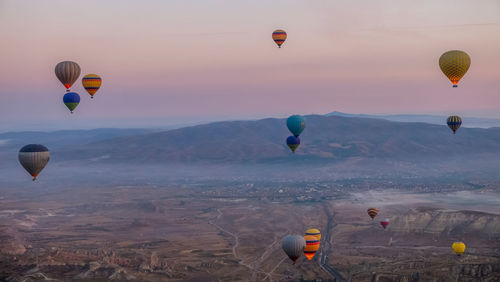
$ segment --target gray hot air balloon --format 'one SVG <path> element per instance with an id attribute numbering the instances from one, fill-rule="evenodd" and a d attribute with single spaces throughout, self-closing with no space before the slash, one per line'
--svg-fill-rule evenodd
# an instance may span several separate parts
<path id="1" fill-rule="evenodd" d="M 294 263 L 294 265 L 296 261 L 302 254 L 306 245 L 305 238 L 304 240 L 303 236 L 297 235 L 287 235 L 282 241 L 282 247 L 285 252 L 288 256 Z"/>
<path id="2" fill-rule="evenodd" d="M 80 75 L 81 70 L 78 64 L 74 62 L 70 61 L 64 61 L 59 63 L 58 63 L 55 68 L 55 73 L 57 77 L 60 81 L 66 88 L 68 93 L 70 90 L 70 88 Z"/>
<path id="3" fill-rule="evenodd" d="M 44 146 L 39 144 L 30 144 L 23 147 L 19 152 L 18 158 L 20 163 L 26 170 L 29 174 L 33 176 L 33 181 L 35 181 L 39 173 L 41 172 L 48 162 L 50 158 L 50 153 L 48 149 Z"/>

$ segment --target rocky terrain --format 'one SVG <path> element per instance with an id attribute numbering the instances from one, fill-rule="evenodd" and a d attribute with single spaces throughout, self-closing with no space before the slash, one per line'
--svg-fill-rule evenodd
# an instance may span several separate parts
<path id="1" fill-rule="evenodd" d="M 368 194 L 362 198 L 356 195 L 351 196 L 340 188 L 312 186 L 307 194 L 322 193 L 324 199 L 302 198 L 304 191 L 283 187 L 281 192 L 249 184 L 237 189 L 222 186 L 198 187 L 194 185 L 189 187 L 128 186 L 46 190 L 33 188 L 26 191 L 4 189 L 0 198 L 0 276 L 2 281 L 29 281 L 44 280 L 77 281 L 281 281 L 313 280 L 333 281 L 336 275 L 345 281 L 498 281 L 500 260 L 500 216 L 493 205 L 490 212 L 470 211 L 460 205 L 443 208 L 437 202 L 429 201 L 423 206 L 418 199 L 423 194 L 378 190 L 375 198 Z M 311 263 L 303 257 L 294 266 L 281 250 L 280 241 L 287 234 L 302 234 L 308 227 L 317 227 L 323 232 L 322 247 Z M 379 194 L 387 199 L 385 204 L 377 204 L 380 212 L 377 218 L 388 217 L 392 221 L 386 231 L 366 215 L 366 207 L 374 203 Z M 451 249 L 451 243 L 457 240 L 466 241 L 467 249 L 465 256 L 456 257 Z M 401 199 L 401 204 L 394 203 L 394 199 Z"/>

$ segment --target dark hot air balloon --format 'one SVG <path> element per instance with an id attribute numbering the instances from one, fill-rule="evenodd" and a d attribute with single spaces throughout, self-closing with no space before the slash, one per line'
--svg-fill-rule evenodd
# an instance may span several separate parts
<path id="1" fill-rule="evenodd" d="M 21 164 L 29 174 L 33 177 L 33 181 L 35 181 L 40 172 L 41 172 L 48 162 L 50 158 L 50 153 L 48 149 L 44 146 L 39 144 L 30 144 L 21 148 L 18 154 L 18 159 Z"/>
<path id="2" fill-rule="evenodd" d="M 297 235 L 287 235 L 282 241 L 282 247 L 284 251 L 293 262 L 295 263 L 297 260 L 302 254 L 306 245 L 306 243 L 304 237 Z"/>

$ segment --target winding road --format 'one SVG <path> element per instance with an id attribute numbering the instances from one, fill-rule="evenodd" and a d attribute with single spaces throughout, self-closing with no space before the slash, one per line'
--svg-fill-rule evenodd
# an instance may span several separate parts
<path id="1" fill-rule="evenodd" d="M 233 257 L 238 260 L 240 264 L 246 267 L 252 271 L 251 281 L 256 281 L 257 277 L 257 274 L 263 274 L 266 276 L 261 281 L 268 279 L 272 282 L 272 275 L 273 273 L 285 259 L 281 260 L 274 268 L 272 268 L 270 272 L 266 272 L 259 269 L 261 263 L 277 248 L 279 248 L 279 236 L 276 236 L 274 241 L 271 245 L 260 257 L 254 264 L 254 266 L 247 263 L 241 258 L 237 255 L 237 248 L 239 245 L 239 239 L 238 235 L 223 228 L 214 222 L 220 219 L 224 215 L 220 209 L 217 209 L 218 214 L 216 218 L 207 222 L 212 225 L 221 231 L 233 237 L 235 242 L 232 248 Z"/>
<path id="2" fill-rule="evenodd" d="M 330 274 L 334 280 L 334 281 L 341 282 L 347 281 L 340 275 L 340 273 L 333 268 L 328 264 L 328 258 L 327 254 L 332 246 L 331 231 L 336 225 L 326 203 L 323 203 L 323 209 L 327 217 L 327 224 L 326 233 L 323 235 L 325 239 L 323 244 L 321 248 L 320 258 L 319 263 L 323 270 L 324 270 Z"/>

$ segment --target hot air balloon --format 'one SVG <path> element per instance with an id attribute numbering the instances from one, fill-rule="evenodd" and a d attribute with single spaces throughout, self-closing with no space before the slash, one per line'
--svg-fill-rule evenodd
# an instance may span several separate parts
<path id="1" fill-rule="evenodd" d="M 306 245 L 306 243 L 304 237 L 297 235 L 287 235 L 282 241 L 282 247 L 284 251 L 293 262 L 295 263 L 299 257 L 300 257 L 303 252 Z"/>
<path id="2" fill-rule="evenodd" d="M 20 163 L 31 176 L 33 176 L 33 181 L 35 181 L 40 172 L 41 172 L 48 162 L 50 158 L 50 153 L 48 149 L 44 146 L 39 144 L 30 144 L 21 148 L 19 152 L 18 157 Z"/>
<path id="3" fill-rule="evenodd" d="M 97 91 L 98 91 L 102 83 L 102 78 L 95 74 L 86 74 L 82 79 L 82 84 L 85 89 L 91 96 L 92 99 L 94 95 Z"/>
<path id="4" fill-rule="evenodd" d="M 457 116 L 451 116 L 447 118 L 447 123 L 448 127 L 452 130 L 455 135 L 457 130 L 458 130 L 462 123 L 462 121 L 461 117 Z"/>
<path id="5" fill-rule="evenodd" d="M 68 93 L 69 92 L 71 87 L 73 84 L 78 78 L 80 74 L 80 68 L 78 64 L 74 62 L 70 61 L 64 61 L 59 63 L 58 63 L 55 68 L 55 73 L 57 77 L 60 81 L 66 88 Z"/>
<path id="6" fill-rule="evenodd" d="M 389 224 L 389 219 L 387 218 L 385 218 L 381 220 L 380 223 L 385 230 L 386 228 Z"/>
<path id="7" fill-rule="evenodd" d="M 315 228 L 311 228 L 306 231 L 305 235 L 309 235 L 316 236 L 316 237 L 319 241 L 321 238 L 321 234 L 319 230 Z"/>
<path id="8" fill-rule="evenodd" d="M 80 95 L 74 92 L 67 92 L 63 97 L 63 101 L 64 103 L 70 111 L 72 114 L 73 112 L 73 111 L 78 105 L 80 101 Z"/>
<path id="9" fill-rule="evenodd" d="M 446 76 L 452 83 L 453 87 L 457 87 L 457 85 L 461 78 L 465 75 L 469 68 L 471 63 L 471 59 L 468 54 L 462 51 L 458 50 L 453 50 L 443 53 L 439 60 L 439 65 L 442 71 Z"/>
<path id="10" fill-rule="evenodd" d="M 320 242 L 318 238 L 316 236 L 310 235 L 306 235 L 304 238 L 305 242 L 306 240 L 306 245 L 304 249 L 304 253 L 306 257 L 307 257 L 309 261 L 312 260 L 312 259 L 318 250 L 320 246 Z"/>
<path id="11" fill-rule="evenodd" d="M 368 215 L 372 218 L 373 221 L 374 217 L 378 214 L 378 209 L 376 208 L 369 208 L 367 211 Z"/>
<path id="12" fill-rule="evenodd" d="M 287 37 L 287 33 L 284 30 L 278 29 L 274 31 L 272 35 L 272 38 L 278 46 L 280 49 L 282 44 L 283 44 Z"/>
<path id="13" fill-rule="evenodd" d="M 458 256 L 462 255 L 465 251 L 466 247 L 464 243 L 462 242 L 455 242 L 452 244 L 452 248 L 453 250 L 456 254 Z"/>
<path id="14" fill-rule="evenodd" d="M 291 136 L 289 136 L 286 141 L 286 142 L 288 146 L 292 151 L 294 153 L 296 149 L 297 149 L 300 144 L 300 140 L 299 137 Z"/>
<path id="15" fill-rule="evenodd" d="M 286 124 L 290 132 L 296 137 L 298 137 L 302 132 L 305 128 L 305 120 L 302 116 L 298 115 L 291 115 L 287 120 Z"/>

